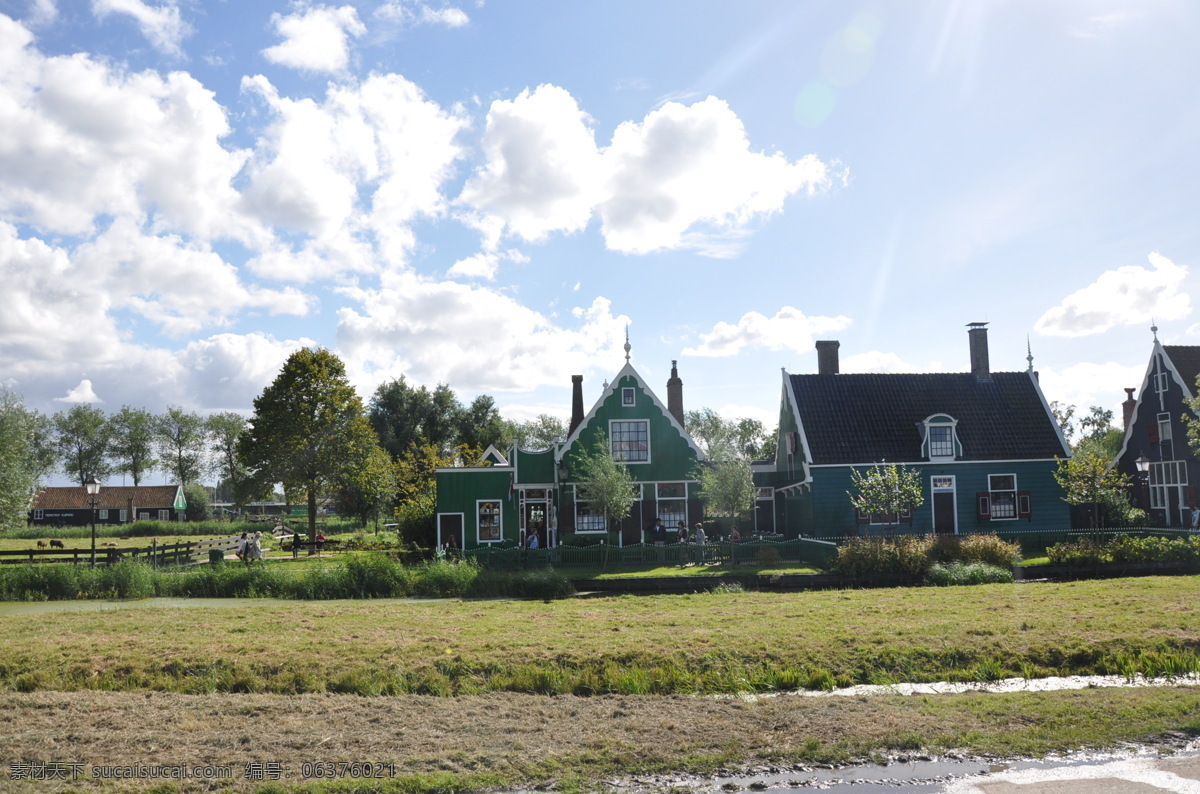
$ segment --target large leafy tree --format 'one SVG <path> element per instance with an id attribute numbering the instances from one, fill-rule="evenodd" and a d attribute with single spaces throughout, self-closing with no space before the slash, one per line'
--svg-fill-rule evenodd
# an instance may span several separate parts
<path id="1" fill-rule="evenodd" d="M 280 373 L 254 402 L 254 415 L 238 443 L 238 456 L 260 488 L 281 482 L 288 493 L 300 491 L 307 499 L 309 536 L 314 537 L 318 497 L 332 487 L 344 483 L 368 463 L 378 440 L 365 416 L 362 403 L 347 379 L 343 362 L 329 350 L 304 348 L 290 355 Z"/>
<path id="2" fill-rule="evenodd" d="M 160 468 L 171 476 L 181 486 L 200 480 L 207 468 L 208 425 L 205 419 L 199 415 L 170 405 L 166 413 L 158 417 L 155 423 L 155 436 L 160 458 Z"/>
<path id="3" fill-rule="evenodd" d="M 364 527 L 369 520 L 374 519 L 377 532 L 380 513 L 389 509 L 396 496 L 397 484 L 396 463 L 382 448 L 375 446 L 370 450 L 366 459 L 361 466 L 349 474 L 339 490 L 338 497 L 341 513 L 358 518 Z"/>
<path id="4" fill-rule="evenodd" d="M 139 485 L 146 475 L 158 465 L 158 461 L 153 457 L 156 439 L 156 417 L 148 411 L 124 405 L 120 411 L 109 418 L 110 448 L 114 473 L 129 474 L 135 486 Z"/>
<path id="5" fill-rule="evenodd" d="M 504 421 L 495 406 L 494 400 L 491 396 L 484 394 L 475 398 L 470 405 L 459 409 L 455 416 L 457 427 L 457 445 L 484 450 L 489 446 L 502 444 L 506 429 Z"/>
<path id="6" fill-rule="evenodd" d="M 1064 501 L 1071 505 L 1098 504 L 1102 510 L 1105 523 L 1112 525 L 1129 525 L 1144 517 L 1140 513 L 1132 516 L 1128 498 L 1130 483 L 1128 476 L 1118 471 L 1112 464 L 1112 457 L 1100 451 L 1084 449 L 1075 453 L 1071 458 L 1059 460 L 1054 476 L 1064 493 Z"/>
<path id="7" fill-rule="evenodd" d="M 567 426 L 560 418 L 546 414 L 540 414 L 535 419 L 522 422 L 506 422 L 505 434 L 507 443 L 512 443 L 523 449 L 532 450 L 544 450 L 564 441 L 567 436 Z"/>
<path id="8" fill-rule="evenodd" d="M 601 432 L 593 448 L 572 456 L 573 462 L 574 479 L 578 482 L 577 489 L 578 498 L 589 503 L 594 511 L 604 516 L 607 520 L 619 523 L 629 516 L 635 500 L 633 490 L 634 481 L 626 465 L 614 459 L 612 454 L 607 436 Z"/>
<path id="9" fill-rule="evenodd" d="M 82 485 L 92 476 L 102 479 L 110 473 L 111 467 L 108 461 L 110 430 L 103 411 L 86 404 L 79 404 L 66 411 L 55 414 L 54 423 L 58 450 L 64 473 L 74 481 Z"/>
<path id="10" fill-rule="evenodd" d="M 726 419 L 708 407 L 685 413 L 687 431 L 711 460 L 740 459 L 750 461 L 773 456 L 774 452 L 773 436 L 769 436 L 760 421 L 748 418 Z"/>
<path id="11" fill-rule="evenodd" d="M 38 485 L 35 439 L 37 414 L 27 410 L 19 397 L 7 389 L 0 386 L 0 527 L 16 527 L 24 524 L 32 496 Z"/>
<path id="12" fill-rule="evenodd" d="M 402 376 L 378 387 L 370 402 L 369 417 L 383 447 L 393 458 L 400 459 L 415 445 L 432 444 L 443 453 L 449 452 L 456 445 L 462 409 L 453 391 L 446 384 L 440 384 L 431 392 L 425 386 L 414 387 Z"/>
<path id="13" fill-rule="evenodd" d="M 750 468 L 746 461 L 736 458 L 730 457 L 713 461 L 705 461 L 698 465 L 693 475 L 699 481 L 701 498 L 711 514 L 727 516 L 732 520 L 737 518 L 741 513 L 752 508 L 754 504 L 754 489 Z"/>
<path id="14" fill-rule="evenodd" d="M 917 510 L 924 502 L 920 472 L 897 464 L 885 464 L 872 465 L 865 473 L 851 469 L 851 479 L 854 492 L 847 492 L 854 508 L 864 515 L 882 516 L 890 523 L 894 523 L 901 514 Z"/>
<path id="15" fill-rule="evenodd" d="M 246 426 L 246 419 L 235 412 L 224 412 L 211 415 L 206 419 L 208 436 L 215 472 L 225 489 L 235 495 L 243 491 L 243 484 L 247 477 L 246 469 L 238 457 L 237 450 L 238 441 Z"/>

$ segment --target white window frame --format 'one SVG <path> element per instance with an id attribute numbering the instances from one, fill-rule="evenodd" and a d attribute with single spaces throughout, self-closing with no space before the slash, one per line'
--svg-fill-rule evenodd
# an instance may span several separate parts
<path id="1" fill-rule="evenodd" d="M 1177 502 L 1182 516 L 1186 516 L 1187 510 L 1186 502 L 1188 482 L 1186 461 L 1164 461 L 1151 463 L 1149 474 L 1150 502 L 1151 509 L 1168 510 L 1169 500 L 1167 495 L 1169 489 L 1177 489 Z"/>
<path id="2" fill-rule="evenodd" d="M 926 457 L 931 461 L 949 461 L 957 459 L 961 445 L 957 436 L 957 426 L 958 420 L 947 414 L 934 414 L 924 419 L 924 427 L 925 435 L 924 442 Z M 945 454 L 943 450 L 938 450 L 943 454 L 935 454 L 933 435 L 935 429 L 947 429 L 949 434 L 949 453 Z"/>
<path id="3" fill-rule="evenodd" d="M 575 532 L 579 534 L 601 534 L 608 531 L 606 516 L 591 514 L 590 501 L 581 499 L 578 485 L 574 485 L 573 507 L 575 522 Z M 588 511 L 588 515 L 581 515 L 581 508 Z"/>
<path id="4" fill-rule="evenodd" d="M 609 435 L 610 453 L 616 461 L 629 465 L 651 464 L 651 452 L 650 423 L 648 419 L 617 419 L 609 421 Z M 619 425 L 641 425 L 645 427 L 645 458 L 636 460 L 618 456 L 615 446 L 617 440 L 613 428 Z M 626 439 L 621 443 L 629 443 Z M 629 431 L 621 430 L 622 434 Z"/>
<path id="5" fill-rule="evenodd" d="M 662 520 L 665 526 L 670 530 L 676 530 L 680 521 L 688 522 L 687 509 L 689 486 L 687 481 L 671 481 L 667 482 L 655 483 L 654 488 L 656 517 Z M 672 488 L 676 486 L 682 486 L 682 496 L 663 495 L 661 491 L 664 486 Z M 664 511 L 664 503 L 677 508 L 668 513 Z"/>
<path id="6" fill-rule="evenodd" d="M 1154 375 L 1155 383 L 1155 389 L 1156 393 L 1165 393 L 1169 390 L 1170 377 L 1168 372 L 1161 372 Z"/>
<path id="7" fill-rule="evenodd" d="M 158 521 L 171 521 L 170 509 L 159 509 L 158 512 Z"/>
<path id="8" fill-rule="evenodd" d="M 33 514 L 34 520 L 44 520 L 44 509 L 34 509 Z"/>
<path id="9" fill-rule="evenodd" d="M 990 520 L 997 521 L 1018 520 L 1019 514 L 1017 476 L 1013 473 L 1006 473 L 1002 474 L 988 474 L 989 514 Z M 994 488 L 992 478 L 1005 477 L 1011 478 L 1012 482 L 1011 488 Z M 997 502 L 997 496 L 1012 496 L 1010 505 L 1006 505 L 1002 502 Z M 1011 515 L 997 514 L 998 505 L 1007 510 L 1011 506 Z"/>
<path id="10" fill-rule="evenodd" d="M 97 520 L 106 521 L 108 520 L 109 509 L 99 509 L 98 512 Z"/>
<path id="11" fill-rule="evenodd" d="M 1169 412 L 1157 413 L 1157 419 L 1159 438 L 1159 443 L 1172 441 L 1171 422 L 1171 416 Z"/>
<path id="12" fill-rule="evenodd" d="M 621 403 L 622 407 L 634 407 L 636 404 L 636 393 L 634 387 L 623 387 L 621 391 Z"/>
<path id="13" fill-rule="evenodd" d="M 475 511 L 477 544 L 489 544 L 503 542 L 503 507 L 501 499 L 477 499 Z M 496 506 L 494 513 L 489 512 L 489 516 L 494 514 L 496 518 L 496 537 L 486 539 L 482 537 L 482 518 L 484 514 L 482 509 L 484 504 L 491 504 Z"/>
<path id="14" fill-rule="evenodd" d="M 119 512 L 119 523 L 128 523 L 128 509 L 122 508 Z"/>

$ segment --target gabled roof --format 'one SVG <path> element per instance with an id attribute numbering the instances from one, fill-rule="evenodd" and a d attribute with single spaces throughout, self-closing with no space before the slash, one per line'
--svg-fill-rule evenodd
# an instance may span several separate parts
<path id="1" fill-rule="evenodd" d="M 1200 372 L 1200 346 L 1163 345 L 1162 349 L 1169 359 L 1178 374 L 1182 378 L 1187 395 L 1196 396 L 1196 379 Z"/>
<path id="2" fill-rule="evenodd" d="M 157 508 L 166 509 L 174 506 L 180 487 L 172 484 L 159 486 L 102 486 L 98 495 L 98 509 L 127 509 L 131 503 L 134 508 Z M 86 509 L 90 507 L 89 496 L 84 486 L 45 487 L 34 497 L 32 509 Z"/>
<path id="3" fill-rule="evenodd" d="M 644 393 L 649 397 L 656 408 L 661 411 L 666 420 L 678 431 L 683 439 L 695 452 L 698 460 L 703 460 L 705 455 L 684 427 L 679 423 L 628 361 L 610 383 L 580 423 L 564 442 L 555 449 L 555 462 L 562 459 L 595 417 L 601 406 L 614 395 L 624 377 L 632 377 Z"/>
<path id="4" fill-rule="evenodd" d="M 984 381 L 971 374 L 864 374 L 792 375 L 788 378 L 813 464 L 859 464 L 886 461 L 899 463 L 921 461 L 922 423 L 933 414 L 947 414 L 957 420 L 956 432 L 963 448 L 958 460 L 1001 460 L 1046 459 L 1069 456 L 1069 449 L 1031 372 L 994 372 Z"/>

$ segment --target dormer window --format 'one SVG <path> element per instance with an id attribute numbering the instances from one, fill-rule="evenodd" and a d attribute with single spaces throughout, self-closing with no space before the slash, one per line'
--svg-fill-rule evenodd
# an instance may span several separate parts
<path id="1" fill-rule="evenodd" d="M 962 448 L 956 433 L 957 420 L 946 414 L 936 414 L 927 418 L 923 423 L 923 434 L 922 455 L 932 461 L 945 460 L 954 460 L 962 454 Z"/>
<path id="2" fill-rule="evenodd" d="M 635 406 L 635 392 L 634 388 L 626 387 L 622 389 L 622 407 L 631 407 Z"/>

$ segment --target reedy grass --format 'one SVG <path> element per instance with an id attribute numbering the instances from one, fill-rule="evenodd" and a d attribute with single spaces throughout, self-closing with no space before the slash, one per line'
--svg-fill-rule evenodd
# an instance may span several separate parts
<path id="1" fill-rule="evenodd" d="M 103 616 L 70 612 L 6 616 L 6 643 L 0 650 L 0 687 L 27 690 L 123 689 L 180 692 L 351 692 L 364 695 L 423 694 L 445 696 L 503 691 L 539 694 L 726 694 L 832 688 L 867 683 L 993 680 L 1079 674 L 1174 675 L 1200 671 L 1200 615 L 1194 605 L 1194 580 L 1166 577 L 1023 587 L 988 585 L 953 591 L 936 588 L 782 594 L 740 593 L 540 602 L 475 601 L 373 605 L 369 602 L 241 603 L 235 608 L 105 610 Z M 338 572 L 330 567 L 298 578 L 314 588 Z M 248 591 L 266 572 L 238 573 Z"/>

